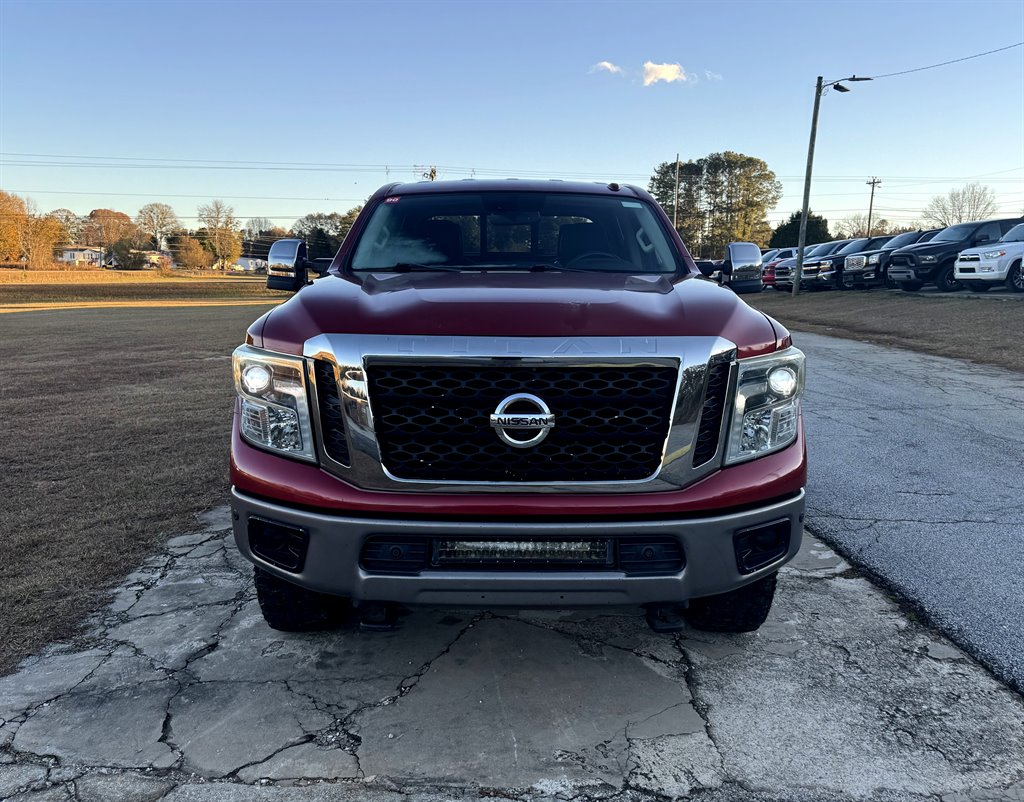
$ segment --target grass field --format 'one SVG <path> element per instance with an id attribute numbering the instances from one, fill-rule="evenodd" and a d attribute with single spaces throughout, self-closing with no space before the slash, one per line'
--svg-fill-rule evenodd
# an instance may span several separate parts
<path id="1" fill-rule="evenodd" d="M 101 603 L 105 592 L 172 533 L 188 532 L 198 511 L 225 503 L 232 395 L 229 354 L 243 340 L 245 329 L 265 309 L 246 307 L 73 310 L 0 315 L 0 329 L 5 355 L 0 397 L 4 412 L 4 435 L 0 440 L 0 462 L 4 467 L 4 492 L 0 507 L 0 616 L 5 637 L 0 640 L 0 675 L 47 642 L 70 635 L 78 619 Z"/>
<path id="2" fill-rule="evenodd" d="M 284 293 L 266 290 L 264 278 L 210 278 L 190 279 L 184 278 L 160 279 L 155 277 L 146 281 L 116 281 L 80 283 L 73 281 L 49 283 L 0 283 L 0 307 L 27 304 L 62 303 L 76 302 L 149 301 L 259 299 L 279 301 L 286 297 Z"/>
<path id="3" fill-rule="evenodd" d="M 102 603 L 106 592 L 170 535 L 189 531 L 197 512 L 227 502 L 227 462 L 231 417 L 230 352 L 241 340 L 248 324 L 269 306 L 184 308 L 158 307 L 24 312 L 0 316 L 0 334 L 5 350 L 0 396 L 4 411 L 4 435 L 0 440 L 0 462 L 5 468 L 4 496 L 0 506 L 0 615 L 6 636 L 0 639 L 0 675 L 49 641 L 73 634 L 77 621 Z M 1024 350 L 1020 345 L 1024 303 L 1009 301 L 905 297 L 886 293 L 826 293 L 793 298 L 768 292 L 745 297 L 792 328 L 902 346 L 1024 371 Z M 178 293 L 163 297 L 170 304 Z"/>

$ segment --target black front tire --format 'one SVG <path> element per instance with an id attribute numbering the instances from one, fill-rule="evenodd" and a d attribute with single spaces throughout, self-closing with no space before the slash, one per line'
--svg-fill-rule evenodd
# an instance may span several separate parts
<path id="1" fill-rule="evenodd" d="M 964 281 L 963 284 L 969 291 L 980 293 L 987 292 L 992 286 L 989 282 L 975 281 Z"/>
<path id="2" fill-rule="evenodd" d="M 921 281 L 905 281 L 903 282 L 898 282 L 899 288 L 904 291 L 911 292 L 919 291 L 925 283 Z"/>
<path id="3" fill-rule="evenodd" d="M 1006 285 L 1009 290 L 1013 292 L 1024 292 L 1024 272 L 1022 272 L 1022 261 L 1017 261 L 1011 267 L 1008 273 L 1006 281 Z"/>
<path id="4" fill-rule="evenodd" d="M 351 602 L 347 598 L 314 592 L 287 581 L 258 567 L 254 567 L 254 575 L 257 598 L 264 618 L 272 629 L 288 632 L 305 632 L 334 629 L 348 622 L 351 617 Z"/>
<path id="5" fill-rule="evenodd" d="M 725 593 L 691 600 L 685 614 L 688 623 L 695 629 L 712 632 L 739 633 L 755 631 L 765 622 L 773 601 L 777 583 L 777 574 L 773 573 L 765 577 L 735 590 Z"/>
<path id="6" fill-rule="evenodd" d="M 949 265 L 940 269 L 936 275 L 935 279 L 935 283 L 938 289 L 943 292 L 953 292 L 961 289 L 961 284 L 954 276 L 954 269 L 953 265 Z"/>

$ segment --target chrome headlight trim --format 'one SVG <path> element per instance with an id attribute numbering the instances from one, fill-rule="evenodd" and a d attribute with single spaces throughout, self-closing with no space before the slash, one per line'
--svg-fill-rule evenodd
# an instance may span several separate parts
<path id="1" fill-rule="evenodd" d="M 241 402 L 242 415 L 239 421 L 240 434 L 247 443 L 269 452 L 315 463 L 317 459 L 313 434 L 306 374 L 306 359 L 243 345 L 235 349 L 232 355 L 232 366 L 235 390 Z M 262 392 L 252 392 L 243 385 L 243 374 L 252 366 L 266 369 L 270 376 L 268 386 Z"/>
<path id="2" fill-rule="evenodd" d="M 738 365 L 733 408 L 725 448 L 724 466 L 733 465 L 773 453 L 791 445 L 796 439 L 799 428 L 800 401 L 805 384 L 805 356 L 798 348 L 791 347 L 769 355 L 738 360 Z M 779 368 L 787 368 L 796 375 L 795 390 L 785 395 L 772 391 L 768 376 Z M 753 448 L 744 431 L 751 419 L 759 414 L 766 420 L 758 421 L 756 426 L 767 426 L 767 442 L 762 448 Z"/>

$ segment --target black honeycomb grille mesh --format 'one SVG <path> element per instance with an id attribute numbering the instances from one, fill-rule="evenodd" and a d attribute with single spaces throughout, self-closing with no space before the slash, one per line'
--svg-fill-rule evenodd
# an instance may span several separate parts
<path id="1" fill-rule="evenodd" d="M 713 458 L 718 448 L 722 421 L 726 403 L 726 397 L 731 367 L 729 363 L 720 363 L 709 367 L 706 391 L 694 450 L 694 455 L 692 464 L 695 468 L 705 464 Z"/>
<path id="2" fill-rule="evenodd" d="M 334 367 L 330 362 L 317 359 L 314 366 L 319 410 L 323 435 L 323 449 L 330 458 L 344 465 L 350 465 L 350 457 L 346 435 L 342 405 Z"/>
<path id="3" fill-rule="evenodd" d="M 475 366 L 446 364 L 373 364 L 368 371 L 370 399 L 374 412 L 376 433 L 385 467 L 396 477 L 415 480 L 493 482 L 573 482 L 639 480 L 649 477 L 659 468 L 677 381 L 677 368 L 660 366 L 584 367 Z M 515 393 L 529 393 L 542 398 L 557 418 L 546 439 L 532 448 L 514 448 L 500 441 L 490 425 L 490 416 L 502 400 Z M 529 433 L 517 433 L 513 436 L 524 439 Z"/>

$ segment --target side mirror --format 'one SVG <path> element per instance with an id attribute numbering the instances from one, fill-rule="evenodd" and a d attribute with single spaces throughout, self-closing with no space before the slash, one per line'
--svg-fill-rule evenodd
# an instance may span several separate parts
<path id="1" fill-rule="evenodd" d="M 295 293 L 307 283 L 307 252 L 306 243 L 299 239 L 284 239 L 273 242 L 267 260 L 267 289 L 282 290 Z"/>
<path id="2" fill-rule="evenodd" d="M 759 292 L 763 289 L 762 274 L 762 261 L 760 249 L 757 245 L 747 242 L 734 242 L 726 245 L 725 258 L 723 265 L 721 283 L 736 292 Z"/>
<path id="3" fill-rule="evenodd" d="M 726 245 L 725 263 L 729 268 L 727 272 L 730 283 L 740 281 L 760 281 L 762 265 L 760 249 L 757 245 L 747 242 L 734 242 Z"/>
<path id="4" fill-rule="evenodd" d="M 716 264 L 711 260 L 695 260 L 694 264 L 704 277 L 709 277 L 716 271 Z"/>

